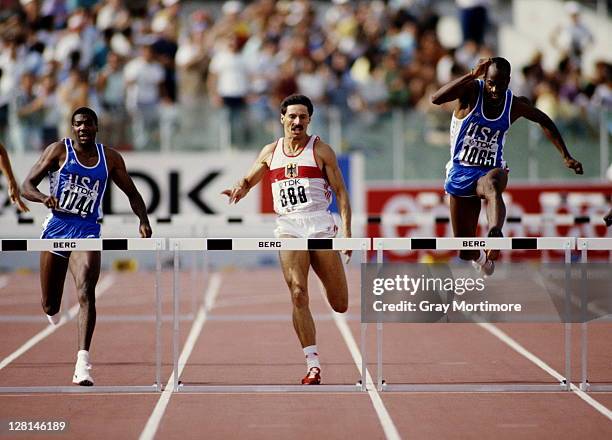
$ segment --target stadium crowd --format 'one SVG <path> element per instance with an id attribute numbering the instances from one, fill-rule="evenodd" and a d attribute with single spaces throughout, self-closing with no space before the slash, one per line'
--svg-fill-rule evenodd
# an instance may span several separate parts
<path id="1" fill-rule="evenodd" d="M 68 133 L 68 115 L 79 106 L 89 105 L 101 114 L 106 142 L 121 148 L 145 149 L 152 144 L 171 142 L 172 134 L 182 124 L 178 109 L 188 110 L 205 101 L 227 112 L 234 133 L 240 137 L 242 116 L 247 112 L 262 120 L 276 119 L 278 105 L 282 98 L 296 91 L 310 96 L 321 115 L 330 107 L 338 109 L 343 117 L 358 114 L 360 118 L 372 119 L 395 108 L 430 111 L 429 97 L 435 88 L 475 66 L 479 58 L 494 55 L 486 31 L 490 0 L 459 0 L 455 2 L 463 29 L 462 43 L 456 48 L 444 48 L 437 34 L 439 16 L 433 1 L 415 0 L 313 2 L 308 0 L 257 0 L 250 2 L 200 3 L 175 0 L 0 0 L 0 138 L 15 150 L 35 150 Z M 577 119 L 594 112 L 593 108 L 612 105 L 612 65 L 598 61 L 593 77 L 582 74 L 581 55 L 590 42 L 587 28 L 578 29 L 568 29 L 568 40 L 557 45 L 563 53 L 557 70 L 545 71 L 538 53 L 527 66 L 514 66 L 513 87 L 554 118 Z"/>

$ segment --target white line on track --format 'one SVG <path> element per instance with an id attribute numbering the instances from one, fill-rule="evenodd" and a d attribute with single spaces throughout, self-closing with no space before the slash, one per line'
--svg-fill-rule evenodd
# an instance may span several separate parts
<path id="1" fill-rule="evenodd" d="M 366 378 L 367 391 L 384 432 L 387 440 L 400 440 L 401 437 L 377 390 L 369 370 L 366 369 Z M 330 306 L 330 312 L 338 329 L 342 336 L 346 345 L 350 352 L 359 373 L 361 373 L 362 355 L 359 348 L 347 323 L 345 316 L 334 312 Z M 319 281 L 319 292 L 327 305 L 327 300 L 324 294 L 324 288 Z"/>
<path id="2" fill-rule="evenodd" d="M 566 378 L 524 347 L 518 342 L 493 324 L 487 323 L 479 323 L 477 324 L 496 337 L 540 368 L 560 382 Z M 573 392 L 584 401 L 610 420 L 612 421 L 612 412 L 608 408 L 574 385 L 575 384 L 570 384 Z"/>
<path id="3" fill-rule="evenodd" d="M 0 371 L 37 344 L 56 331 L 65 324 L 74 318 L 79 313 L 79 304 L 77 303 L 71 307 L 67 313 L 62 316 L 58 324 L 56 325 L 49 324 L 41 331 L 27 341 L 16 350 L 5 358 L 0 363 Z M 98 298 L 107 291 L 108 291 L 115 281 L 115 276 L 111 274 L 102 278 L 97 287 L 95 297 Z"/>
<path id="4" fill-rule="evenodd" d="M 1 289 L 7 286 L 9 281 L 9 277 L 4 275 L 5 276 L 0 276 L 0 289 Z"/>
<path id="5" fill-rule="evenodd" d="M 178 375 L 180 376 L 190 356 L 203 327 L 208 318 L 208 313 L 213 307 L 220 290 L 221 282 L 221 276 L 218 272 L 211 276 L 206 295 L 205 303 L 201 306 L 193 323 L 186 341 L 179 357 L 178 364 Z M 161 395 L 139 438 L 141 440 L 152 440 L 154 438 L 169 402 L 173 393 L 174 373 L 172 373 Z"/>
<path id="6" fill-rule="evenodd" d="M 291 316 L 286 314 L 228 314 L 224 315 L 216 314 L 218 315 L 208 317 L 208 321 L 225 322 L 292 322 Z M 108 322 L 154 322 L 156 319 L 156 315 L 146 314 L 106 314 L 104 309 L 98 309 L 97 323 Z M 43 313 L 34 315 L 0 315 L 0 323 L 48 323 Z M 313 318 L 317 321 L 332 321 L 333 317 L 329 313 L 321 314 L 313 313 Z M 360 322 L 360 316 L 356 314 L 350 314 L 345 316 L 346 321 Z M 194 316 L 188 313 L 178 316 L 181 321 L 193 320 Z M 173 315 L 166 314 L 162 316 L 162 322 L 169 322 L 173 320 Z M 217 303 L 215 303 L 215 309 L 219 310 Z"/>

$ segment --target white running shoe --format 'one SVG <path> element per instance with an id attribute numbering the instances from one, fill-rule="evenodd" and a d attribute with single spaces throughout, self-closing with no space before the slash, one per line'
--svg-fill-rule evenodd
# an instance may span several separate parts
<path id="1" fill-rule="evenodd" d="M 75 368 L 75 371 L 73 377 L 73 383 L 83 386 L 94 386 L 94 381 L 90 373 L 93 366 L 89 363 L 81 361 L 77 361 Z"/>
<path id="2" fill-rule="evenodd" d="M 477 261 L 472 261 L 472 264 L 474 268 L 484 275 L 485 278 L 491 276 L 494 272 L 495 268 L 495 264 L 493 260 L 486 259 L 486 261 L 481 265 L 476 262 Z"/>
<path id="3" fill-rule="evenodd" d="M 47 318 L 50 323 L 55 326 L 56 325 L 58 325 L 61 319 L 61 317 L 60 313 L 58 313 L 54 315 L 46 315 Z"/>

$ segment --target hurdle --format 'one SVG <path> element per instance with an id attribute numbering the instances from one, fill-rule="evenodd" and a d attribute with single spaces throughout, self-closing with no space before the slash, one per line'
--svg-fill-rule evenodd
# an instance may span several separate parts
<path id="1" fill-rule="evenodd" d="M 196 238 L 192 239 L 178 238 L 169 240 L 169 249 L 174 252 L 173 279 L 173 361 L 174 381 L 173 388 L 174 392 L 199 392 L 216 393 L 261 392 L 269 393 L 280 392 L 345 392 L 366 391 L 366 372 L 367 366 L 366 349 L 366 340 L 367 324 L 361 324 L 361 341 L 362 359 L 360 380 L 356 384 L 320 385 L 315 386 L 293 385 L 193 385 L 184 384 L 180 381 L 178 360 L 179 356 L 180 333 L 179 322 L 180 295 L 179 278 L 180 260 L 179 255 L 181 251 L 238 251 L 321 250 L 330 251 L 351 250 L 362 251 L 362 261 L 367 262 L 367 251 L 371 249 L 369 238 L 316 238 L 312 239 L 298 238 L 283 238 L 279 239 L 263 238 Z"/>
<path id="2" fill-rule="evenodd" d="M 575 238 L 558 237 L 502 238 L 479 238 L 466 245 L 465 238 L 373 238 L 373 248 L 377 254 L 377 263 L 384 263 L 384 250 L 473 250 L 488 249 L 511 250 L 563 250 L 565 254 L 566 280 L 566 298 L 569 293 L 567 282 L 571 260 L 571 252 L 575 247 Z M 506 383 L 489 384 L 481 383 L 451 384 L 390 384 L 383 377 L 383 324 L 379 320 L 376 327 L 377 379 L 377 390 L 382 391 L 427 392 L 521 392 L 544 391 L 571 391 L 571 323 L 565 323 L 564 345 L 565 367 L 565 379 L 558 384 Z"/>
<path id="3" fill-rule="evenodd" d="M 588 379 L 588 323 L 584 321 L 581 325 L 581 376 L 580 389 L 584 391 L 612 391 L 612 383 L 605 383 L 591 384 Z M 581 252 L 581 264 L 588 264 L 588 251 L 608 251 L 612 252 L 612 238 L 579 238 L 577 241 L 577 247 Z M 582 287 L 586 289 L 586 272 L 583 266 L 582 273 L 583 280 Z M 587 293 L 583 289 L 583 295 Z M 583 299 L 587 297 L 584 295 Z"/>
<path id="4" fill-rule="evenodd" d="M 75 385 L 67 386 L 44 386 L 0 387 L 0 394 L 23 393 L 64 393 L 68 394 L 89 393 L 145 393 L 162 391 L 161 374 L 161 362 L 162 358 L 161 347 L 161 333 L 162 317 L 160 279 L 161 273 L 161 251 L 165 250 L 166 239 L 160 238 L 123 238 L 119 239 L 107 238 L 101 239 L 1 239 L 1 252 L 30 252 L 68 250 L 73 251 L 156 251 L 156 268 L 154 289 L 155 293 L 156 320 L 155 329 L 155 382 L 151 385 L 124 385 L 95 386 L 88 387 Z M 61 321 L 57 327 L 64 325 Z"/>

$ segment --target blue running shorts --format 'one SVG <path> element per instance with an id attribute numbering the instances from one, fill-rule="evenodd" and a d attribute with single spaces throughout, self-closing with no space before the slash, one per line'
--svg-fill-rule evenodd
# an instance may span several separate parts
<path id="1" fill-rule="evenodd" d="M 447 173 L 444 188 L 446 193 L 460 197 L 477 197 L 476 188 L 478 179 L 487 174 L 493 168 L 467 167 L 447 166 Z"/>
<path id="2" fill-rule="evenodd" d="M 84 222 L 80 220 L 75 220 L 54 214 L 50 214 L 45 220 L 43 224 L 43 231 L 41 237 L 43 239 L 63 238 L 68 239 L 96 238 L 100 238 L 101 231 L 101 227 L 99 223 Z M 65 258 L 69 258 L 71 251 L 50 251 Z"/>

